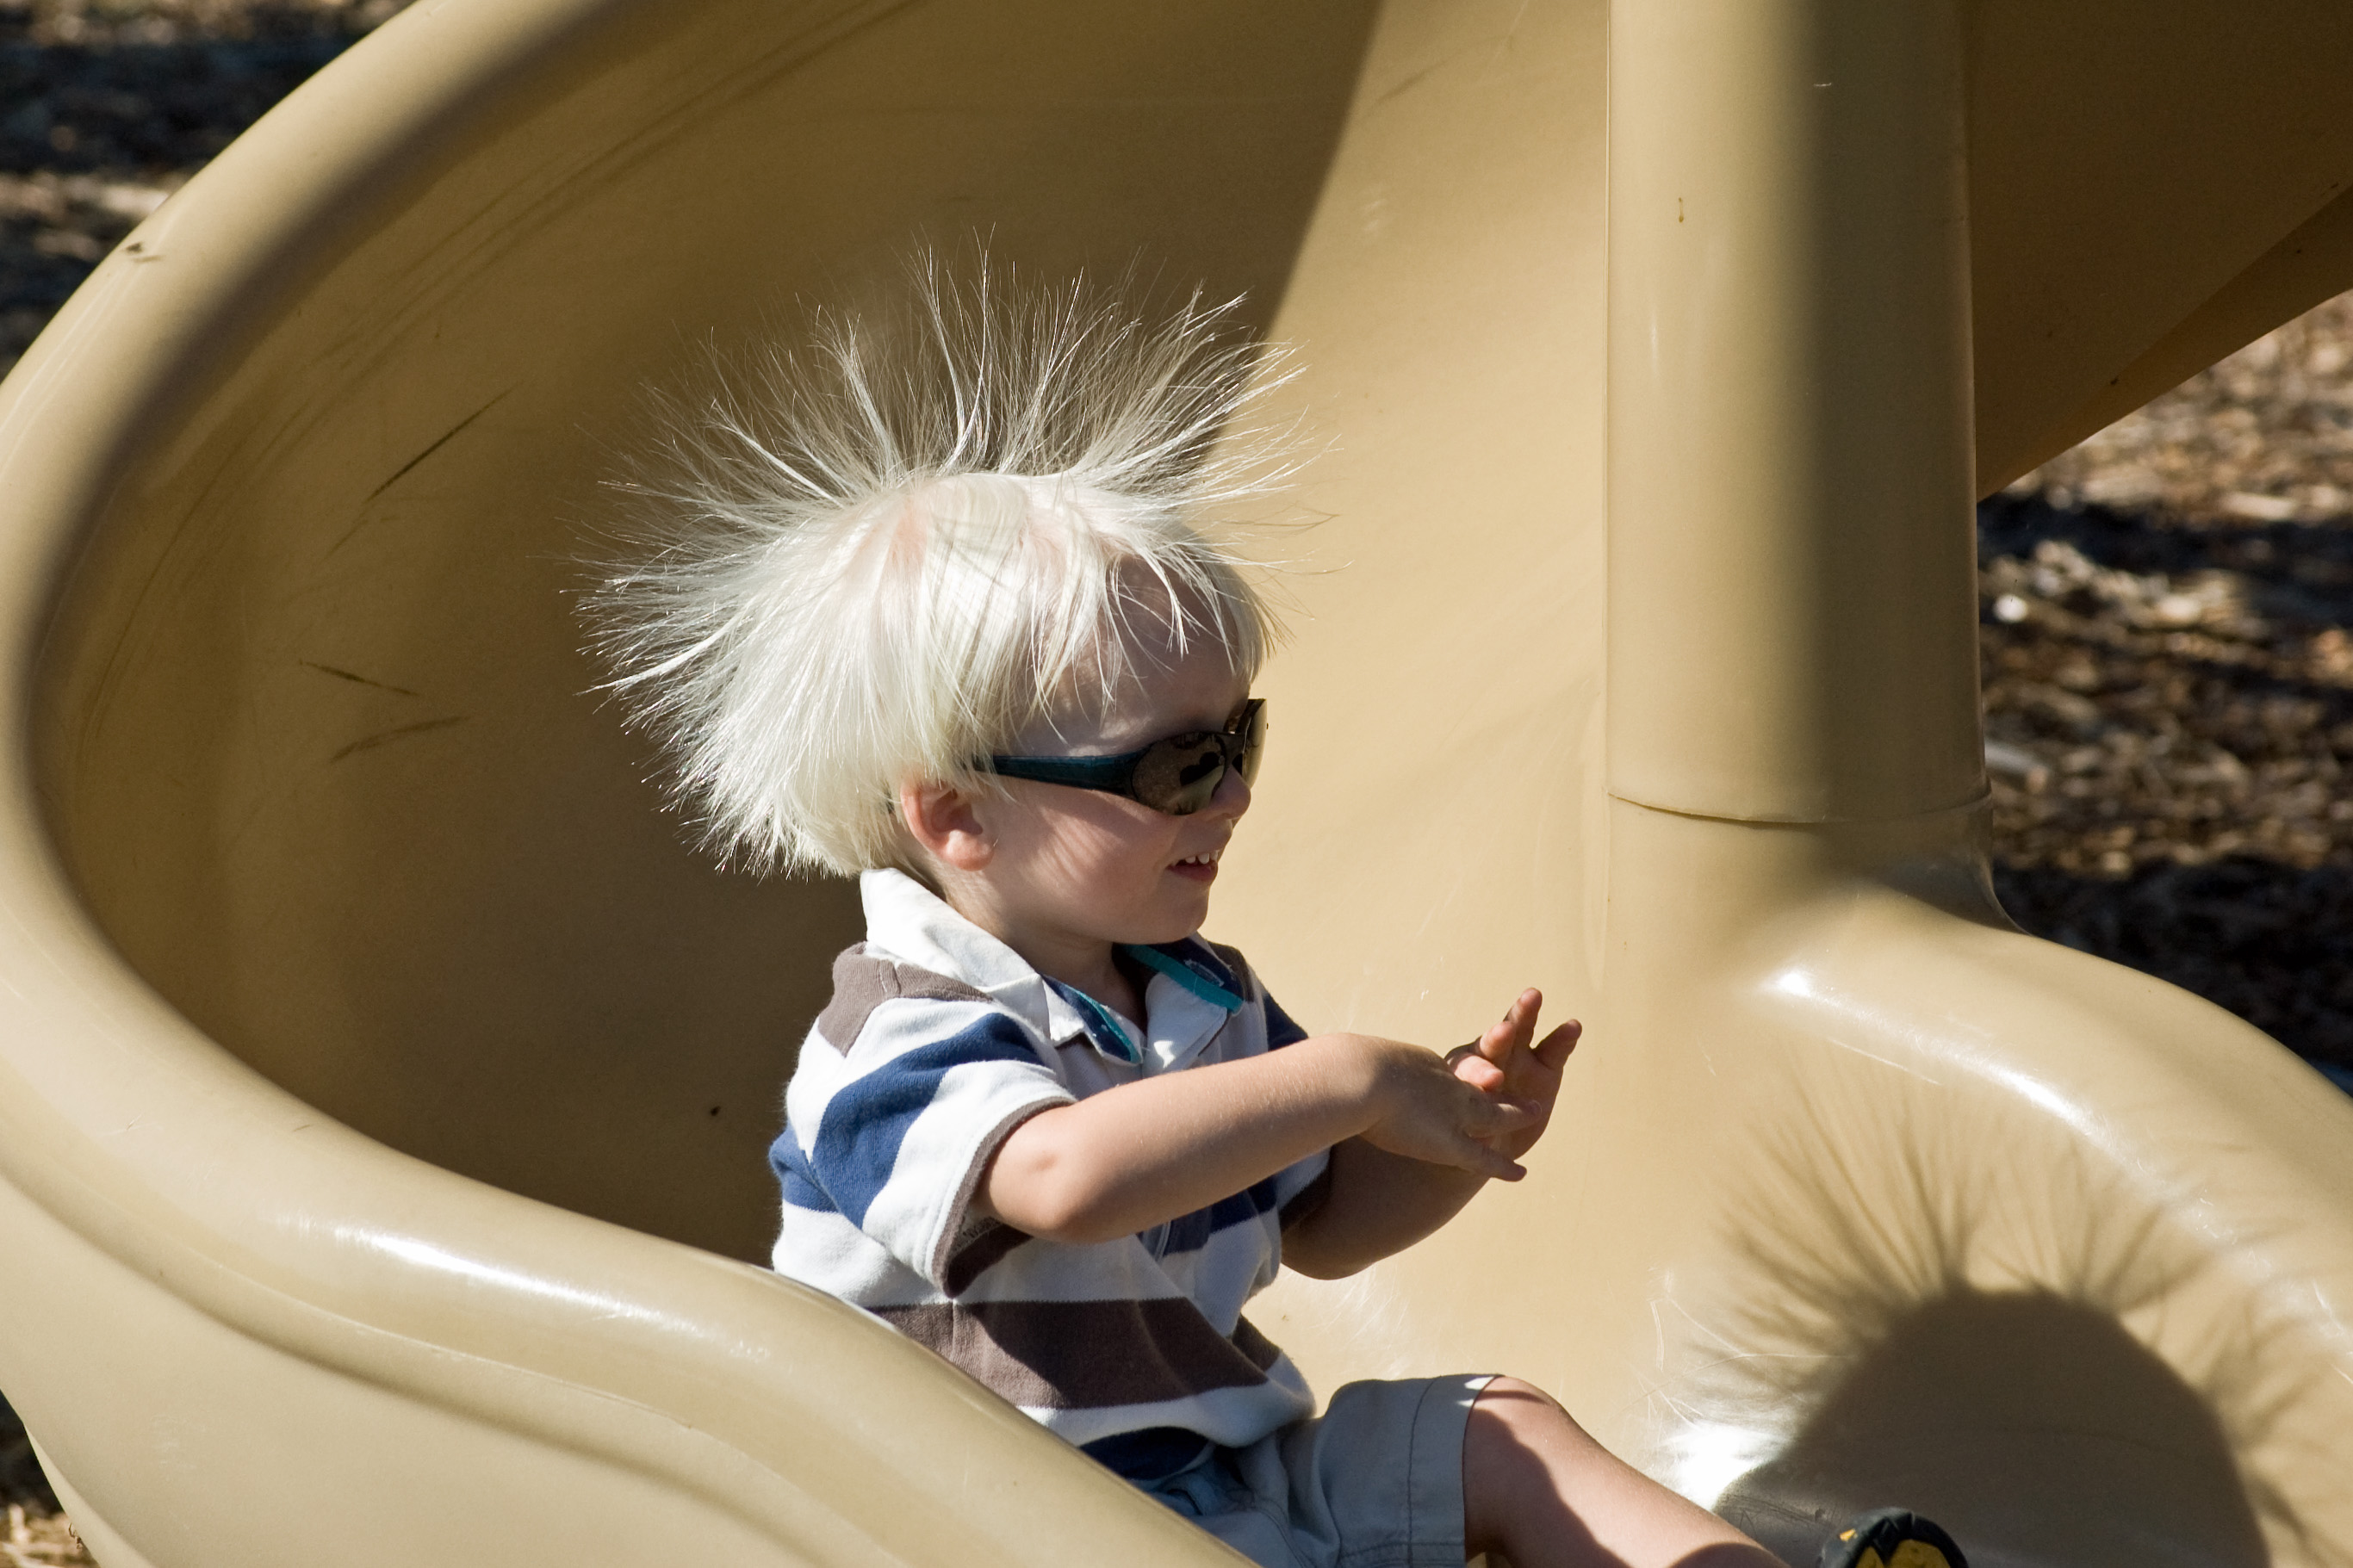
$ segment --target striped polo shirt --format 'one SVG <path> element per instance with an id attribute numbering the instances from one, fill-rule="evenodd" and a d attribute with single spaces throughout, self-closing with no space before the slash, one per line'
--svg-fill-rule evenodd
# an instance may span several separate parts
<path id="1" fill-rule="evenodd" d="M 1240 1447 L 1313 1412 L 1313 1397 L 1293 1363 L 1241 1316 L 1246 1300 L 1275 1279 L 1282 1225 L 1322 1198 L 1326 1156 L 1319 1152 L 1241 1192 L 1139 1234 L 1090 1246 L 1056 1244 L 969 1212 L 977 1182 L 997 1144 L 1028 1115 L 1147 1077 L 1258 1055 L 1303 1037 L 1235 952 L 1198 939 L 1125 950 L 1150 972 L 1141 1031 L 1080 992 L 1047 977 L 905 874 L 878 869 L 861 879 L 869 939 L 835 960 L 833 997 L 807 1037 L 786 1096 L 787 1125 L 770 1151 L 784 1198 L 776 1270 L 873 1312 L 1125 1476 L 1148 1481 L 1184 1468 L 1210 1442 Z"/>

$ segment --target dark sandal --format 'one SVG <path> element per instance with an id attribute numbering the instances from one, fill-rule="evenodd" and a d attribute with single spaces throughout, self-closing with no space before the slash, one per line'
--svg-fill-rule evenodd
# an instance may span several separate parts
<path id="1" fill-rule="evenodd" d="M 1821 1547 L 1818 1568 L 1967 1568 L 1966 1558 L 1949 1535 L 1936 1524 L 1908 1510 L 1889 1509 L 1863 1514 Z"/>

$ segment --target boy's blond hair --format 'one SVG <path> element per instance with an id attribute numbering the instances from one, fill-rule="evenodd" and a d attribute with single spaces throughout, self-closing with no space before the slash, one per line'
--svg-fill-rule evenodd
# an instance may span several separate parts
<path id="1" fill-rule="evenodd" d="M 1297 466 L 1292 432 L 1245 427 L 1239 417 L 1286 376 L 1260 374 L 1269 357 L 1233 327 L 1234 306 L 1186 305 L 1146 321 L 1081 279 L 1052 292 L 1018 293 L 980 266 L 960 285 L 928 260 L 915 268 L 912 308 L 878 326 L 852 314 L 820 314 L 803 353 L 765 348 L 720 374 L 707 399 L 657 398 L 666 434 L 656 457 L 621 487 L 639 500 L 628 564 L 612 569 L 586 602 L 597 648 L 618 672 L 611 686 L 670 753 L 673 792 L 722 858 L 754 868 L 846 872 L 906 861 L 894 795 L 910 780 L 979 784 L 986 758 L 1073 693 L 1111 691 L 1134 673 L 1128 626 L 1143 592 L 1178 654 L 1192 637 L 1218 642 L 1247 679 L 1278 631 L 1249 563 L 1222 537 L 1236 508 L 1279 490 Z"/>

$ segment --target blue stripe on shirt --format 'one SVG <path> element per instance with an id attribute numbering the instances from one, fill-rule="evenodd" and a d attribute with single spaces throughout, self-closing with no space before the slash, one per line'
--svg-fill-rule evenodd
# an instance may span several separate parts
<path id="1" fill-rule="evenodd" d="M 1250 1223 L 1277 1206 L 1275 1178 L 1268 1178 L 1236 1194 L 1221 1199 L 1206 1208 L 1192 1211 L 1168 1222 L 1162 1255 L 1197 1250 L 1205 1246 L 1215 1233 L 1236 1225 Z"/>
<path id="2" fill-rule="evenodd" d="M 1047 976 L 1044 983 L 1071 1004 L 1080 1015 L 1082 1026 L 1094 1049 L 1131 1067 L 1142 1061 L 1142 1049 L 1127 1036 L 1114 1014 L 1080 989 Z"/>
<path id="3" fill-rule="evenodd" d="M 946 1073 L 958 1067 L 983 1061 L 1017 1061 L 1038 1067 L 1043 1079 L 1055 1081 L 1035 1055 L 1021 1026 L 1006 1014 L 990 1012 L 951 1037 L 912 1049 L 843 1084 L 826 1103 L 808 1163 L 812 1178 L 848 1219 L 862 1226 L 868 1209 L 889 1181 L 907 1133 L 935 1096 Z"/>
<path id="4" fill-rule="evenodd" d="M 789 1127 L 772 1142 L 768 1160 L 780 1184 L 784 1203 L 797 1208 L 818 1212 L 834 1212 L 834 1205 L 815 1180 L 815 1175 Z"/>

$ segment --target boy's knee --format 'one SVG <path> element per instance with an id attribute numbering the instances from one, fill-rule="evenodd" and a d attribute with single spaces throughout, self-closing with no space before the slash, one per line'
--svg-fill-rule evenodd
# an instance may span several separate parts
<path id="1" fill-rule="evenodd" d="M 1497 1376 L 1490 1379 L 1475 1398 L 1473 1409 L 1490 1408 L 1499 1415 L 1506 1411 L 1534 1413 L 1546 1411 L 1564 1419 L 1567 1418 L 1566 1409 L 1541 1388 L 1514 1377 Z"/>
<path id="2" fill-rule="evenodd" d="M 1564 1440 L 1578 1444 L 1590 1444 L 1594 1442 L 1560 1403 L 1539 1387 L 1514 1377 L 1500 1376 L 1491 1379 L 1475 1398 L 1472 1411 L 1472 1432 L 1486 1425 L 1517 1447 L 1543 1447 Z"/>
<path id="3" fill-rule="evenodd" d="M 1471 1422 L 1480 1426 L 1480 1416 L 1518 1434 L 1541 1427 L 1568 1427 L 1582 1432 L 1559 1402 L 1532 1383 L 1525 1383 L 1518 1377 L 1491 1377 L 1471 1404 Z"/>

